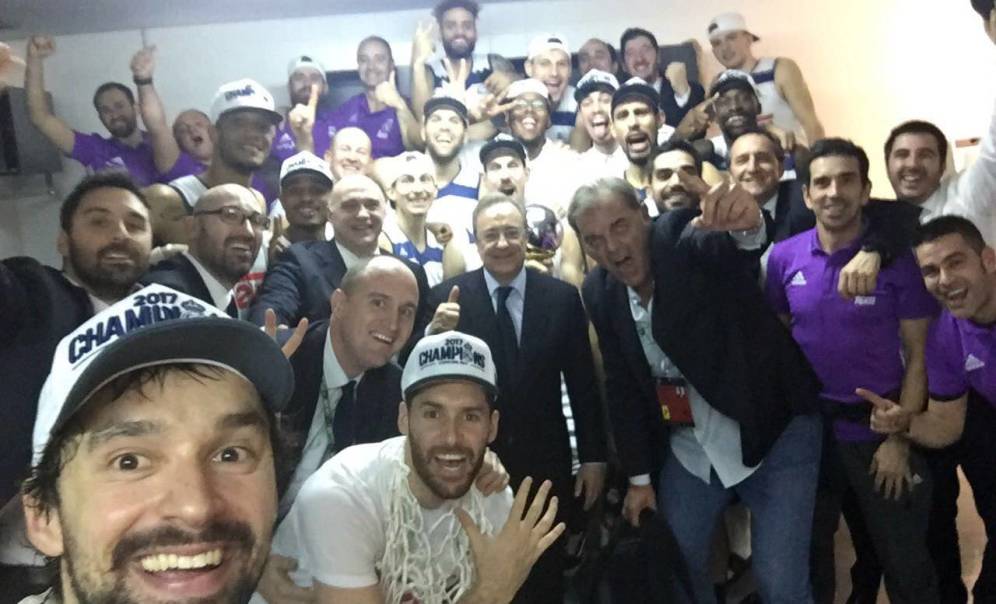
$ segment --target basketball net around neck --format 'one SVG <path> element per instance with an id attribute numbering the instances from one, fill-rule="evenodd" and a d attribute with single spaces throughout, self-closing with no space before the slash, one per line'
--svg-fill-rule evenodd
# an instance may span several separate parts
<path id="1" fill-rule="evenodd" d="M 453 511 L 445 513 L 436 524 L 449 521 L 450 527 L 440 549 L 433 552 L 429 535 L 437 526 L 425 527 L 421 507 L 408 484 L 409 468 L 402 457 L 394 460 L 389 484 L 385 551 L 377 566 L 385 604 L 398 604 L 407 596 L 425 604 L 453 604 L 469 590 L 474 581 L 474 566 L 468 538 Z M 493 534 L 493 529 L 484 512 L 484 496 L 473 486 L 460 502 L 483 533 L 489 535 Z M 451 573 L 444 577 L 442 568 L 454 568 Z"/>

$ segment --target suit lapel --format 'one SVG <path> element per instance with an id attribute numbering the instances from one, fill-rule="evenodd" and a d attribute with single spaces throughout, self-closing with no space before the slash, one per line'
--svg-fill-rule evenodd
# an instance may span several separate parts
<path id="1" fill-rule="evenodd" d="M 519 357 L 515 375 L 518 381 L 523 381 L 529 368 L 537 366 L 536 359 L 540 347 L 532 344 L 539 342 L 543 342 L 547 336 L 550 320 L 544 318 L 544 310 L 556 313 L 555 309 L 544 309 L 545 301 L 544 290 L 538 285 L 539 277 L 527 269 L 521 331 L 519 342 Z"/>
<path id="2" fill-rule="evenodd" d="M 620 336 L 620 348 L 625 356 L 628 364 L 637 369 L 637 373 L 649 375 L 649 365 L 643 350 L 630 309 L 628 294 L 625 286 L 609 276 L 606 282 L 606 299 L 608 308 L 619 309 L 609 313 L 614 323 L 614 331 Z M 644 380 L 639 384 L 650 397 L 656 399 L 656 393 L 646 387 L 651 384 Z"/>
<path id="3" fill-rule="evenodd" d="M 214 301 L 206 284 L 194 265 L 190 261 L 186 256 L 181 254 L 177 256 L 178 262 L 178 267 L 183 275 L 183 281 L 191 284 L 192 288 L 191 295 L 200 299 L 214 307 Z M 226 311 L 223 308 L 219 310 Z"/>

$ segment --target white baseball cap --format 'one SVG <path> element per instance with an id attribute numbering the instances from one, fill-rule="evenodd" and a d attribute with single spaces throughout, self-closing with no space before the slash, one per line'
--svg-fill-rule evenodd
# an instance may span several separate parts
<path id="1" fill-rule="evenodd" d="M 619 83 L 615 75 L 598 69 L 590 69 L 578 82 L 574 93 L 575 100 L 579 102 L 593 92 L 599 90 L 607 92 L 611 95 L 619 88 Z"/>
<path id="2" fill-rule="evenodd" d="M 316 174 L 326 179 L 330 188 L 334 183 L 334 178 L 327 163 L 324 159 L 320 158 L 308 151 L 302 151 L 288 158 L 282 163 L 279 180 L 282 185 L 286 178 L 294 174 L 302 172 L 308 172 Z"/>
<path id="3" fill-rule="evenodd" d="M 403 370 L 401 385 L 405 400 L 409 401 L 415 392 L 430 383 L 438 381 L 466 380 L 481 384 L 493 402 L 497 395 L 496 371 L 489 346 L 484 341 L 476 337 L 457 331 L 449 331 L 424 337 L 414 347 Z"/>
<path id="4" fill-rule="evenodd" d="M 535 57 L 549 50 L 559 50 L 565 53 L 570 60 L 571 54 L 565 37 L 557 34 L 542 34 L 533 38 L 529 44 L 527 55 L 527 60 L 531 60 Z"/>
<path id="5" fill-rule="evenodd" d="M 292 394 L 294 386 L 293 370 L 275 341 L 253 324 L 231 318 L 211 305 L 163 285 L 153 284 L 139 290 L 94 316 L 60 341 L 55 353 L 51 370 L 40 393 L 33 435 L 33 466 L 40 462 L 52 434 L 57 432 L 86 405 L 92 395 L 116 378 L 141 368 L 173 363 L 201 363 L 228 369 L 244 377 L 254 385 L 264 404 L 273 411 L 282 411 Z"/>
<path id="6" fill-rule="evenodd" d="M 274 99 L 267 89 L 257 82 L 251 79 L 242 79 L 223 84 L 216 93 L 211 106 L 210 115 L 213 124 L 224 114 L 233 111 L 246 109 L 262 111 L 268 115 L 274 123 L 278 123 L 284 118 L 276 109 Z"/>
<path id="7" fill-rule="evenodd" d="M 748 30 L 745 20 L 742 14 L 734 12 L 728 12 L 716 16 L 710 22 L 707 28 L 707 33 L 710 40 L 714 39 L 730 32 L 743 31 L 751 35 L 754 41 L 759 41 L 760 38 Z"/>
<path id="8" fill-rule="evenodd" d="M 527 78 L 512 82 L 507 88 L 506 99 L 510 100 L 527 93 L 535 93 L 543 97 L 549 101 L 550 99 L 548 87 L 539 80 L 534 78 Z"/>
<path id="9" fill-rule="evenodd" d="M 379 168 L 384 187 L 392 187 L 397 179 L 406 174 L 419 175 L 428 173 L 435 176 L 435 166 L 432 160 L 424 152 L 408 151 L 395 156 L 381 160 Z"/>
<path id="10" fill-rule="evenodd" d="M 302 55 L 291 60 L 288 65 L 288 78 L 290 78 L 295 72 L 309 70 L 314 71 L 320 74 L 323 80 L 327 82 L 325 70 L 318 61 L 306 55 Z"/>

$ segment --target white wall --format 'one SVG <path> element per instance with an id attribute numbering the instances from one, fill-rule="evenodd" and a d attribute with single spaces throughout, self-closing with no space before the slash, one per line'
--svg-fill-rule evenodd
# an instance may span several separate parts
<path id="1" fill-rule="evenodd" d="M 832 3 L 807 0 L 668 0 L 546 0 L 485 5 L 479 25 L 479 50 L 522 56 L 532 35 L 548 30 L 566 36 L 575 48 L 591 35 L 617 43 L 622 30 L 636 23 L 654 31 L 663 44 L 697 37 L 706 49 L 705 68 L 711 73 L 718 71 L 703 33 L 710 16 L 730 9 L 744 12 L 751 28 L 762 37 L 757 54 L 792 56 L 802 67 L 828 134 L 848 136 L 866 148 L 872 158 L 876 195 L 891 196 L 880 151 L 889 129 L 902 120 L 918 117 L 934 121 L 953 139 L 981 135 L 988 121 L 996 94 L 996 79 L 991 77 L 996 53 L 982 31 L 981 21 L 965 0 L 838 0 Z M 103 131 L 89 100 L 96 85 L 111 79 L 129 82 L 128 59 L 144 40 L 159 47 L 156 84 L 172 116 L 186 107 L 207 108 L 216 87 L 224 81 L 249 76 L 270 87 L 279 100 L 286 100 L 286 64 L 292 55 L 306 53 L 319 59 L 329 69 L 355 69 L 355 43 L 374 32 L 391 41 L 399 65 L 409 60 L 411 34 L 418 19 L 429 17 L 423 10 L 130 31 L 59 37 L 57 54 L 46 62 L 46 81 L 53 94 L 57 113 L 80 130 Z M 57 199 L 44 204 L 44 189 L 0 185 L 0 199 L 16 193 L 18 200 L 0 202 L 0 257 L 14 250 L 50 258 L 52 241 L 36 228 L 58 209 Z M 11 44 L 23 53 L 23 40 Z M 60 178 L 62 190 L 73 178 Z M 21 203 L 21 194 L 35 201 Z"/>

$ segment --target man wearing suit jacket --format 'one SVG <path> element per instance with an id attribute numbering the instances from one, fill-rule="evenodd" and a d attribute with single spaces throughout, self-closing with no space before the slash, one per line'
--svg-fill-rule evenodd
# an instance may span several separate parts
<path id="1" fill-rule="evenodd" d="M 329 212 L 329 220 L 334 227 L 335 237 L 330 241 L 308 241 L 291 245 L 269 269 L 261 289 L 249 313 L 249 320 L 263 325 L 266 310 L 271 308 L 275 311 L 278 324 L 296 325 L 302 317 L 315 322 L 329 317 L 331 295 L 339 286 L 347 270 L 364 258 L 369 258 L 379 253 L 378 242 L 386 211 L 386 202 L 383 191 L 371 178 L 361 175 L 347 175 L 337 182 L 333 190 Z M 429 289 L 424 270 L 416 263 L 406 262 L 418 283 L 419 303 L 417 326 L 424 328 L 430 317 L 425 301 Z"/>
<path id="2" fill-rule="evenodd" d="M 33 563 L 34 554 L 20 544 L 28 543 L 22 532 L 23 515 L 17 503 L 6 504 L 17 496 L 18 484 L 31 460 L 31 438 L 39 394 L 52 364 L 53 355 L 60 340 L 99 311 L 118 301 L 132 291 L 138 278 L 146 270 L 152 242 L 152 231 L 147 203 L 141 191 L 126 174 L 106 172 L 85 177 L 64 200 L 60 212 L 60 231 L 56 248 L 63 259 L 61 270 L 44 265 L 29 257 L 6 258 L 0 264 L 0 398 L 4 418 L 0 425 L 0 438 L 6 447 L 0 458 L 0 555 L 0 584 L 12 598 L 26 588 L 29 574 L 22 565 Z"/>
<path id="3" fill-rule="evenodd" d="M 502 423 L 493 446 L 511 475 L 514 487 L 526 476 L 553 481 L 553 491 L 564 503 L 583 492 L 585 510 L 600 496 L 604 482 L 606 451 L 606 433 L 588 336 L 588 325 L 578 292 L 573 286 L 525 267 L 526 233 L 523 209 L 504 195 L 487 195 L 480 200 L 473 214 L 474 231 L 483 267 L 444 282 L 432 289 L 430 306 L 438 308 L 428 330 L 431 334 L 454 329 L 483 339 L 495 353 L 499 391 L 496 407 L 501 413 Z M 545 552 L 517 597 L 515 602 L 559 602 L 563 600 L 564 549 L 558 545 Z M 565 379 L 575 422 L 581 469 L 572 490 L 571 451 L 561 400 L 561 374 Z"/>
<path id="4" fill-rule="evenodd" d="M 625 514 L 635 524 L 642 509 L 660 509 L 671 527 L 687 563 L 696 600 L 705 604 L 717 602 L 708 571 L 711 536 L 719 514 L 736 495 L 751 509 L 753 521 L 753 564 L 765 603 L 812 603 L 809 575 L 809 542 L 820 455 L 821 422 L 816 412 L 819 383 L 795 342 L 765 301 L 750 270 L 737 248 L 748 250 L 764 243 L 762 216 L 753 197 L 740 187 L 721 184 L 710 188 L 698 178 L 685 179 L 700 197 L 701 212 L 675 209 L 651 222 L 631 186 L 619 179 L 603 179 L 577 190 L 567 217 L 587 251 L 600 265 L 587 276 L 582 294 L 598 336 L 605 366 L 610 412 L 621 462 L 631 482 L 624 503 Z M 659 477 L 657 494 L 651 484 L 651 475 Z"/>
<path id="5" fill-rule="evenodd" d="M 236 318 L 245 313 L 245 300 L 240 306 L 236 299 L 236 284 L 251 268 L 261 246 L 263 230 L 268 229 L 269 222 L 253 192 L 242 185 L 226 184 L 209 189 L 198 201 L 191 215 L 184 218 L 190 249 L 154 265 L 142 279 L 144 284 L 159 283 L 198 298 Z"/>

